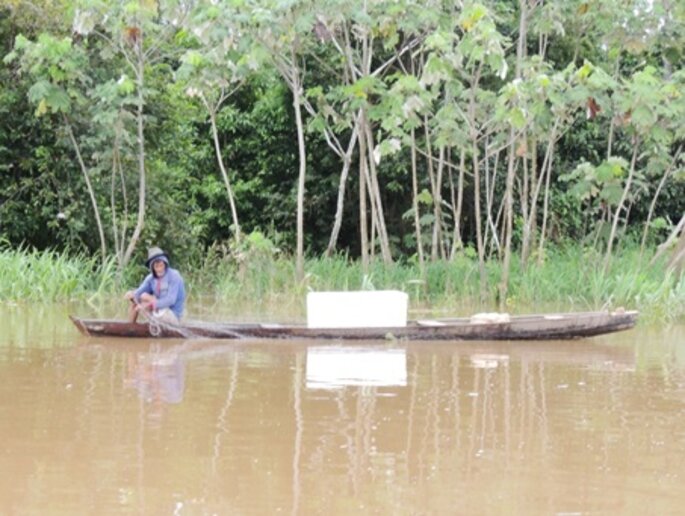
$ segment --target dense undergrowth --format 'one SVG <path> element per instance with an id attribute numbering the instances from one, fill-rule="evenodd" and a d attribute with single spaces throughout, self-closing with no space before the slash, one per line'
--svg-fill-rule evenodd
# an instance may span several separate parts
<path id="1" fill-rule="evenodd" d="M 450 262 L 441 261 L 427 264 L 422 272 L 418 264 L 398 263 L 388 266 L 378 262 L 372 263 L 365 274 L 359 262 L 340 257 L 307 260 L 305 280 L 295 282 L 294 260 L 287 257 L 264 253 L 253 253 L 243 257 L 210 255 L 202 264 L 180 268 L 185 277 L 191 297 L 211 298 L 232 307 L 293 307 L 293 311 L 303 310 L 306 292 L 327 290 L 396 289 L 409 293 L 411 309 L 424 309 L 455 314 L 474 309 L 493 310 L 498 309 L 516 313 L 544 309 L 561 310 L 612 309 L 620 306 L 641 311 L 643 320 L 669 322 L 685 319 L 685 278 L 666 273 L 663 264 L 649 265 L 636 248 L 624 250 L 614 258 L 609 271 L 602 270 L 600 257 L 595 251 L 576 247 L 550 250 L 542 263 L 533 262 L 523 269 L 519 260 L 514 260 L 508 298 L 498 305 L 497 286 L 500 279 L 500 268 L 496 262 L 489 263 L 486 271 L 487 285 L 484 297 L 480 293 L 480 278 L 477 261 L 463 255 Z M 102 263 L 97 259 L 84 256 L 22 250 L 2 250 L 0 254 L 0 302 L 59 302 L 87 299 L 91 300 L 120 295 L 142 278 L 146 271 L 136 264 L 120 275 L 112 261 Z"/>

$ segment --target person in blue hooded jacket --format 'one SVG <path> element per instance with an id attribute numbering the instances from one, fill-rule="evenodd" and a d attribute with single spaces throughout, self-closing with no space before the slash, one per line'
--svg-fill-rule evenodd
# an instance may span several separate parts
<path id="1" fill-rule="evenodd" d="M 184 281 L 181 275 L 177 270 L 170 267 L 167 254 L 161 249 L 153 246 L 148 252 L 148 258 L 144 264 L 151 270 L 136 290 L 131 290 L 125 294 L 125 298 L 131 301 L 129 312 L 129 322 L 135 322 L 140 311 L 144 311 L 146 315 L 167 323 L 178 323 L 183 315 L 185 300 L 185 290 Z"/>

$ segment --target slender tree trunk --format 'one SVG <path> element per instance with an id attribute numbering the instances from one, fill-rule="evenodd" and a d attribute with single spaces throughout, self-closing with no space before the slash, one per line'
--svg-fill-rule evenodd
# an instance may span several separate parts
<path id="1" fill-rule="evenodd" d="M 495 229 L 499 228 L 499 236 L 497 237 L 493 236 L 493 245 L 490 250 L 490 255 L 495 254 L 501 260 L 503 257 L 504 251 L 503 247 L 506 237 L 506 221 L 503 221 L 505 214 L 506 198 L 503 194 L 501 198 L 494 222 L 494 227 Z M 506 175 L 505 177 L 505 184 L 506 182 Z"/>
<path id="2" fill-rule="evenodd" d="M 378 214 L 376 206 L 376 202 L 371 179 L 370 168 L 370 162 L 373 158 L 369 159 L 368 142 L 365 137 L 362 137 L 367 151 L 364 155 L 359 158 L 364 160 L 364 166 L 362 170 L 364 174 L 365 195 L 366 209 L 366 213 L 369 215 L 366 226 L 368 231 L 366 240 L 368 244 L 369 258 L 371 262 L 375 257 L 375 240 L 377 220 Z"/>
<path id="3" fill-rule="evenodd" d="M 111 181 L 110 202 L 112 214 L 112 231 L 117 262 L 118 272 L 121 273 L 126 235 L 128 230 L 128 199 L 125 179 L 122 167 L 120 153 L 120 125 L 117 123 L 115 131 L 115 139 L 112 152 L 112 174 Z M 119 227 L 116 203 L 116 186 L 117 176 L 121 184 L 122 201 L 123 211 L 121 229 Z"/>
<path id="4" fill-rule="evenodd" d="M 499 255 L 501 252 L 501 238 L 498 236 L 497 227 L 501 211 L 501 206 L 494 220 L 493 218 L 493 207 L 495 195 L 495 187 L 497 183 L 497 177 L 499 169 L 499 157 L 502 150 L 498 150 L 495 158 L 494 165 L 492 169 L 492 177 L 490 177 L 489 162 L 489 155 L 484 161 L 486 216 L 487 223 L 485 228 L 484 245 L 487 249 L 488 245 L 488 234 L 492 232 L 492 243 L 490 246 L 490 252 L 496 251 Z"/>
<path id="5" fill-rule="evenodd" d="M 482 230 L 480 198 L 480 170 L 477 141 L 476 135 L 473 135 L 472 146 L 472 161 L 474 181 L 474 214 L 476 227 L 477 249 L 479 260 L 480 286 L 480 294 L 481 302 L 484 302 L 486 297 L 486 289 L 487 283 L 485 265 L 485 257 Z"/>
<path id="6" fill-rule="evenodd" d="M 116 202 L 116 183 L 117 177 L 119 156 L 118 155 L 118 133 L 115 137 L 115 142 L 113 147 L 112 160 L 112 166 L 110 186 L 110 206 L 112 222 L 112 230 L 113 242 L 117 263 L 120 264 L 122 256 L 120 246 Z"/>
<path id="7" fill-rule="evenodd" d="M 366 160 L 366 144 L 364 136 L 360 136 L 359 141 L 359 213 L 360 235 L 360 243 L 362 265 L 363 273 L 368 274 L 369 266 L 368 232 L 367 209 L 367 183 Z"/>
<path id="8" fill-rule="evenodd" d="M 227 194 L 232 215 L 236 244 L 239 244 L 241 239 L 241 234 L 237 211 L 232 190 L 227 172 L 223 160 L 219 139 L 216 121 L 216 111 L 210 107 L 204 96 L 203 101 L 209 113 L 211 127 L 215 152 L 218 163 Z"/>
<path id="9" fill-rule="evenodd" d="M 510 271 L 511 253 L 512 255 L 511 245 L 513 226 L 513 189 L 515 172 L 516 168 L 515 164 L 516 156 L 515 152 L 514 131 L 512 127 L 511 132 L 511 140 L 507 170 L 507 175 L 505 191 L 505 217 L 506 233 L 504 247 L 504 255 L 502 267 L 502 277 L 499 289 L 499 304 L 501 309 L 505 306 L 508 293 L 508 286 Z M 516 71 L 515 75 L 517 79 L 521 77 L 521 71 L 523 60 L 526 54 L 527 22 L 527 0 L 519 0 L 519 35 L 517 48 Z"/>
<path id="10" fill-rule="evenodd" d="M 299 165 L 297 200 L 297 246 L 296 269 L 296 276 L 298 281 L 304 280 L 304 201 L 306 169 L 306 153 L 304 137 L 304 130 L 300 97 L 302 87 L 294 49 L 292 49 L 291 55 L 292 63 L 291 74 L 293 86 L 293 105 L 295 112 L 298 145 Z"/>
<path id="11" fill-rule="evenodd" d="M 416 143 L 415 131 L 413 127 L 411 130 L 411 156 L 412 178 L 412 204 L 414 215 L 415 236 L 416 238 L 417 253 L 421 270 L 423 271 L 424 267 L 424 257 L 421 226 L 420 221 L 420 208 L 418 200 L 419 193 L 418 188 L 417 162 Z"/>
<path id="12" fill-rule="evenodd" d="M 531 249 L 535 246 L 534 238 L 537 231 L 537 212 L 538 200 L 543 181 L 546 180 L 545 197 L 544 196 L 545 209 L 543 215 L 545 218 L 548 204 L 549 182 L 549 174 L 551 174 L 551 161 L 557 137 L 557 129 L 559 122 L 559 118 L 557 118 L 550 133 L 546 151 L 542 163 L 539 177 L 534 177 L 530 205 L 530 220 L 531 234 L 530 239 L 526 244 L 526 260 L 523 264 L 527 263 Z M 534 161 L 534 168 L 537 169 L 537 156 Z M 544 232 L 546 219 L 543 219 L 543 230 Z M 542 252 L 542 246 L 538 249 Z M 540 239 L 544 238 L 541 234 Z"/>
<path id="13" fill-rule="evenodd" d="M 434 199 L 435 211 L 435 219 L 433 238 L 436 247 L 435 254 L 436 260 L 438 257 L 438 251 L 439 253 L 439 258 L 445 259 L 445 252 L 442 243 L 442 180 L 445 164 L 445 147 L 440 145 L 439 154 L 439 159 L 436 177 L 436 187 Z"/>
<path id="14" fill-rule="evenodd" d="M 430 136 L 428 118 L 424 116 L 424 131 L 426 151 L 427 168 L 431 189 L 431 193 L 433 200 L 433 227 L 431 241 L 431 261 L 437 261 L 438 257 L 439 216 L 438 193 L 439 188 L 433 167 L 433 157 Z"/>
<path id="15" fill-rule="evenodd" d="M 346 151 L 343 156 L 343 168 L 341 174 L 338 192 L 334 224 L 326 251 L 325 256 L 330 257 L 334 253 L 336 248 L 343 217 L 344 199 L 347 180 L 351 166 L 352 158 L 352 154 L 355 147 L 358 135 L 358 122 L 356 122 Z"/>
<path id="16" fill-rule="evenodd" d="M 611 118 L 608 137 L 607 148 L 606 158 L 607 160 L 612 156 L 613 138 L 615 125 L 615 121 L 613 115 Z"/>
<path id="17" fill-rule="evenodd" d="M 511 253 L 512 255 L 511 245 L 513 229 L 513 188 L 516 165 L 516 157 L 514 151 L 513 144 L 509 152 L 507 168 L 507 173 L 504 200 L 505 233 L 503 249 L 504 253 L 502 269 L 502 276 L 499 288 L 499 305 L 501 310 L 505 306 L 508 293 L 508 286 L 510 271 Z"/>
<path id="18" fill-rule="evenodd" d="M 643 236 L 641 241 L 640 254 L 643 254 L 646 244 L 649 228 L 656 204 L 658 198 L 664 185 L 669 177 L 674 166 L 679 157 L 683 147 L 681 144 L 674 154 L 669 165 L 666 170 L 655 192 L 655 194 L 651 202 L 647 218 L 643 232 Z"/>
<path id="19" fill-rule="evenodd" d="M 359 134 L 359 121 L 361 109 L 357 113 L 353 122 L 353 129 L 346 151 L 331 127 L 326 124 L 323 134 L 329 147 L 343 161 L 343 166 L 340 177 L 334 222 L 326 251 L 323 256 L 330 257 L 335 252 L 342 223 L 344 207 L 344 200 L 347 181 L 352 162 L 352 153 L 354 152 Z M 319 115 L 314 107 L 306 97 L 300 97 L 305 109 L 313 118 Z M 348 84 L 348 80 L 343 80 L 344 84 Z"/>
<path id="20" fill-rule="evenodd" d="M 485 302 L 487 283 L 485 264 L 485 253 L 482 226 L 480 196 L 480 165 L 478 143 L 478 137 L 479 133 L 477 125 L 476 114 L 476 93 L 480 78 L 481 66 L 479 66 L 474 75 L 471 85 L 468 112 L 468 121 L 470 128 L 470 133 L 474 189 L 474 216 L 476 228 L 477 253 L 479 258 L 480 298 L 481 302 Z"/>
<path id="21" fill-rule="evenodd" d="M 370 240 L 369 238 L 370 244 L 369 246 L 370 250 L 371 260 L 375 262 L 376 250 L 376 243 L 377 225 L 376 221 L 377 219 L 375 215 L 371 220 L 371 225 Z M 368 183 L 368 177 L 367 179 L 367 185 Z M 376 213 L 378 212 L 373 212 Z"/>
<path id="22" fill-rule="evenodd" d="M 544 162 L 538 177 L 538 158 L 537 139 L 531 136 L 530 155 L 531 153 L 530 167 L 526 167 L 526 175 L 529 192 L 527 206 L 527 215 L 524 215 L 524 223 L 521 247 L 521 265 L 525 268 L 529 261 L 532 250 L 534 247 L 537 234 L 537 205 L 540 189 L 544 175 Z M 525 164 L 527 160 L 524 156 Z M 549 150 L 550 142 L 547 147 Z"/>
<path id="23" fill-rule="evenodd" d="M 538 232 L 538 220 L 537 216 L 538 210 L 538 202 L 539 194 L 545 172 L 544 164 L 539 167 L 540 157 L 538 153 L 538 139 L 533 137 L 533 143 L 531 146 L 531 163 L 532 167 L 531 176 L 531 185 L 535 185 L 534 194 L 530 204 L 531 208 L 530 227 L 531 236 L 530 239 L 530 249 L 534 248 L 537 242 Z M 549 148 L 549 141 L 547 144 L 547 148 Z M 529 251 L 529 258 L 532 251 Z"/>
<path id="24" fill-rule="evenodd" d="M 375 219 L 378 226 L 378 232 L 383 260 L 387 264 L 392 263 L 392 258 L 387 230 L 384 217 L 384 213 L 377 176 L 375 163 L 373 157 L 373 149 L 374 145 L 371 128 L 365 113 L 362 113 L 363 125 L 362 127 L 365 132 L 367 141 L 367 152 L 370 176 L 370 196 L 372 197 L 376 215 Z"/>
<path id="25" fill-rule="evenodd" d="M 549 196 L 550 192 L 551 176 L 554 158 L 554 142 L 557 140 L 552 140 L 548 149 L 549 154 L 546 157 L 546 168 L 543 162 L 543 174 L 545 174 L 545 185 L 543 205 L 542 224 L 540 234 L 540 238 L 538 250 L 538 264 L 541 265 L 543 260 L 544 252 L 544 244 L 546 236 L 546 231 L 549 208 Z"/>
<path id="26" fill-rule="evenodd" d="M 137 102 L 137 110 L 136 114 L 137 124 L 138 162 L 139 181 L 138 210 L 136 225 L 124 255 L 122 266 L 123 269 L 128 263 L 135 249 L 142 232 L 144 226 L 146 206 L 146 173 L 144 127 L 144 63 L 142 49 L 142 35 L 137 48 L 137 65 L 136 74 L 138 95 Z"/>
<path id="27" fill-rule="evenodd" d="M 304 127 L 302 115 L 302 108 L 303 100 L 302 96 L 303 80 L 298 63 L 296 48 L 296 41 L 292 41 L 289 48 L 282 51 L 271 48 L 273 63 L 287 84 L 293 95 L 293 107 L 295 116 L 298 150 L 299 167 L 297 184 L 296 215 L 296 278 L 298 282 L 304 280 L 304 205 L 306 170 L 306 151 L 304 135 Z"/>
<path id="28" fill-rule="evenodd" d="M 639 139 L 637 139 L 632 143 L 634 144 L 629 173 L 621 198 L 616 208 L 613 219 L 611 230 L 608 241 L 604 264 L 604 268 L 605 272 L 608 271 L 612 253 L 613 243 L 615 237 L 621 210 L 622 210 L 631 187 L 635 169 L 639 144 Z"/>
<path id="29" fill-rule="evenodd" d="M 627 234 L 628 222 L 630 218 L 630 214 L 632 209 L 634 205 L 634 199 L 628 199 L 627 206 L 625 209 L 626 214 L 623 221 L 622 228 L 620 231 L 617 231 L 617 239 L 619 235 L 623 237 Z"/>
<path id="30" fill-rule="evenodd" d="M 529 240 L 528 249 L 526 253 L 526 261 L 523 263 L 527 263 L 533 248 L 535 247 L 537 236 L 537 224 L 538 198 L 544 174 L 544 169 L 538 167 L 539 163 L 538 146 L 538 141 L 536 137 L 532 137 L 531 152 L 531 164 L 530 177 L 531 191 L 529 232 L 530 236 Z M 548 146 L 549 149 L 549 141 Z"/>
<path id="31" fill-rule="evenodd" d="M 460 160 L 458 181 L 457 185 L 456 202 L 455 204 L 454 198 L 452 204 L 457 207 L 453 208 L 454 222 L 454 229 L 452 249 L 450 255 L 450 260 L 454 259 L 457 251 L 463 247 L 462 233 L 461 228 L 461 217 L 463 201 L 463 195 L 464 179 L 466 164 L 466 150 L 462 148 L 460 154 Z M 453 184 L 451 188 L 453 197 L 454 195 L 454 188 Z"/>
<path id="32" fill-rule="evenodd" d="M 523 223 L 522 231 L 521 254 L 521 263 L 524 267 L 528 257 L 531 233 L 531 216 L 532 206 L 529 204 L 530 200 L 530 170 L 528 164 L 528 160 L 525 154 L 521 156 L 522 168 L 522 185 L 520 198 L 521 200 L 521 216 Z M 525 131 L 523 137 L 526 142 L 526 135 Z M 527 143 L 522 144 L 527 146 Z"/>
<path id="33" fill-rule="evenodd" d="M 101 220 L 98 206 L 93 187 L 88 174 L 88 170 L 82 157 L 79 146 L 73 133 L 71 125 L 65 114 L 64 119 L 69 137 L 76 154 L 78 162 L 84 177 L 94 214 L 100 241 L 101 260 L 104 262 L 107 257 L 106 239 L 105 238 L 103 226 Z"/>

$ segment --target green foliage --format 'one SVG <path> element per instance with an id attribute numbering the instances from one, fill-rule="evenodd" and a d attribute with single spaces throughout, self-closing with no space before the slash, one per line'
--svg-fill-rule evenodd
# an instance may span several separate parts
<path id="1" fill-rule="evenodd" d="M 80 97 L 79 87 L 88 83 L 88 77 L 83 73 L 86 68 L 87 60 L 85 53 L 78 47 L 73 47 L 71 38 L 56 38 L 48 34 L 42 33 L 34 43 L 20 35 L 16 37 L 15 50 L 5 57 L 5 62 L 9 64 L 20 57 L 20 69 L 33 78 L 35 82 L 28 91 L 28 99 L 37 106 L 35 114 L 39 116 L 49 113 L 70 113 L 72 100 Z"/>
<path id="2" fill-rule="evenodd" d="M 0 301 L 8 301 L 21 302 L 25 301 L 44 302 L 52 302 L 82 299 L 114 292 L 116 284 L 115 269 L 111 260 L 102 264 L 99 260 L 81 255 L 70 256 L 52 251 L 39 252 L 25 249 L 0 249 Z"/>
<path id="3" fill-rule="evenodd" d="M 458 157 L 464 151 L 466 170 L 461 226 L 465 248 L 473 250 L 475 235 L 472 168 L 474 153 L 494 179 L 491 215 L 499 231 L 504 219 L 495 213 L 501 203 L 506 168 L 505 147 L 512 129 L 517 136 L 514 220 L 522 221 L 523 181 L 520 166 L 525 159 L 532 174 L 540 172 L 551 130 L 557 130 L 549 195 L 550 211 L 546 238 L 558 242 L 587 240 L 620 198 L 634 149 L 636 153 L 636 172 L 625 210 L 627 234 L 643 225 L 660 180 L 669 172 L 655 206 L 651 237 L 664 239 L 685 210 L 685 183 L 677 179 L 683 162 L 674 155 L 685 137 L 685 94 L 683 7 L 674 7 L 666 14 L 658 1 L 650 10 L 638 1 L 631 10 L 618 1 L 531 2 L 525 58 L 517 63 L 518 8 L 511 4 L 487 1 L 448 2 L 323 0 L 315 2 L 111 2 L 80 0 L 76 3 L 34 2 L 50 16 L 31 17 L 25 5 L 0 18 L 0 39 L 5 57 L 0 75 L 0 235 L 17 248 L 23 243 L 41 249 L 70 249 L 92 253 L 98 246 L 86 189 L 59 119 L 68 115 L 81 148 L 104 220 L 134 227 L 137 196 L 136 111 L 138 106 L 136 74 L 127 61 L 137 50 L 137 28 L 145 32 L 142 51 L 164 50 L 144 67 L 144 115 L 149 201 L 140 248 L 153 244 L 173 248 L 180 261 L 199 264 L 207 251 L 230 240 L 232 224 L 201 99 L 215 103 L 220 143 L 244 230 L 280 235 L 276 245 L 287 256 L 294 243 L 297 163 L 292 97 L 276 70 L 273 49 L 296 49 L 303 73 L 304 93 L 317 112 L 306 114 L 308 159 L 305 208 L 306 248 L 313 258 L 327 246 L 337 202 L 341 161 L 328 147 L 323 131 L 331 131 L 346 146 L 359 107 L 367 109 L 388 230 L 400 262 L 410 262 L 416 248 L 413 224 L 410 145 L 413 130 L 417 147 L 418 199 L 424 231 L 437 222 L 451 234 Z M 354 150 L 345 198 L 339 248 L 353 258 L 359 253 L 359 154 Z M 429 145 L 435 155 L 442 146 L 450 160 L 442 179 L 443 220 L 436 221 L 432 206 L 438 199 L 428 174 L 437 164 L 425 157 Z M 127 198 L 111 202 L 112 185 L 126 188 Z M 351 53 L 339 52 L 348 27 Z M 242 88 L 219 104 L 223 94 L 241 84 Z M 383 281 L 383 273 L 372 276 L 374 286 Z M 365 34 L 373 36 L 366 47 L 361 43 Z M 121 170 L 113 174 L 115 160 L 120 159 Z M 107 33 L 112 45 L 95 35 Z"/>
<path id="4" fill-rule="evenodd" d="M 626 175 L 628 164 L 624 159 L 612 157 L 595 167 L 588 163 L 581 163 L 572 173 L 560 176 L 560 181 L 568 181 L 572 186 L 571 191 L 579 200 L 587 202 L 594 210 L 600 205 L 615 206 L 620 199 L 623 191 L 623 181 Z"/>

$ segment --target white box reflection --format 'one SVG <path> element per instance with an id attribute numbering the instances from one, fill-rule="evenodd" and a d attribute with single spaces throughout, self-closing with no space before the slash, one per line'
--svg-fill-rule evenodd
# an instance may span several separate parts
<path id="1" fill-rule="evenodd" d="M 368 349 L 334 348 L 328 347 L 311 347 L 307 349 L 306 370 L 306 389 L 334 389 L 346 386 L 407 386 L 407 364 L 406 349 Z"/>

